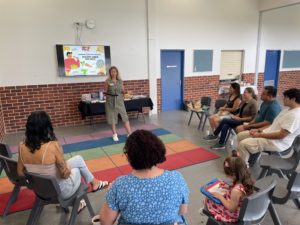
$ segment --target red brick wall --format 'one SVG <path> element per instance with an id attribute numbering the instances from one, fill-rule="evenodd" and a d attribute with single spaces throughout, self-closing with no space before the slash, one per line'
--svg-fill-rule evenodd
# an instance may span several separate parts
<path id="1" fill-rule="evenodd" d="M 184 100 L 197 100 L 201 98 L 201 96 L 211 96 L 213 100 L 211 105 L 213 105 L 216 99 L 220 97 L 218 93 L 219 87 L 220 86 L 219 81 L 219 75 L 215 75 L 211 76 L 202 76 L 184 77 Z M 280 96 L 282 96 L 282 92 L 290 88 L 300 88 L 300 71 L 289 71 L 287 72 L 280 72 L 279 82 L 278 87 L 278 92 Z M 157 86 L 158 112 L 161 112 L 161 80 L 157 78 Z M 255 73 L 248 73 L 242 75 L 242 80 L 247 83 L 254 84 Z M 260 95 L 263 89 L 264 74 L 260 73 L 258 77 L 258 94 Z"/>
<path id="2" fill-rule="evenodd" d="M 254 85 L 254 81 L 255 75 L 254 73 L 246 73 L 248 74 L 243 74 L 242 77 L 243 82 L 247 83 L 251 83 L 249 84 Z M 263 87 L 264 75 L 263 73 L 259 73 L 258 76 L 258 95 L 260 95 L 262 91 Z"/>
<path id="3" fill-rule="evenodd" d="M 284 91 L 291 88 L 300 88 L 300 70 L 298 71 L 281 71 L 279 74 L 278 93 L 281 97 Z M 243 81 L 253 84 L 255 75 L 256 74 L 251 73 L 249 74 L 243 74 Z M 260 73 L 258 79 L 258 89 L 260 95 L 263 89 L 264 74 L 262 73 Z"/>
<path id="4" fill-rule="evenodd" d="M 15 86 L 5 87 L 0 87 L 0 100 L 2 103 L 2 107 L 3 119 L 5 123 L 6 132 L 10 133 L 24 130 L 27 117 L 32 111 L 39 110 L 44 110 L 48 112 L 52 119 L 53 124 L 55 127 L 60 126 L 67 126 L 89 123 L 89 118 L 82 120 L 78 109 L 78 105 L 82 94 L 87 93 L 96 92 L 104 88 L 104 82 L 94 82 L 92 83 L 57 84 L 41 85 Z M 130 81 L 124 81 L 124 86 L 125 90 L 130 91 L 134 94 L 139 95 L 149 95 L 149 84 L 148 80 L 134 80 Z M 105 121 L 104 115 L 95 117 L 95 121 Z"/>
<path id="5" fill-rule="evenodd" d="M 201 76 L 185 77 L 184 80 L 184 100 L 199 100 L 203 96 L 208 96 L 212 97 L 213 101 L 214 102 L 219 96 L 218 92 L 219 90 L 219 75 L 214 75 L 212 76 Z"/>
<path id="6" fill-rule="evenodd" d="M 299 88 L 300 90 L 300 71 L 281 71 L 279 75 L 278 93 L 282 96 L 282 93 L 286 90 L 292 88 Z"/>
<path id="7" fill-rule="evenodd" d="M 5 135 L 5 127 L 2 108 L 1 102 L 1 98 L 0 100 L 0 142 L 2 142 Z"/>

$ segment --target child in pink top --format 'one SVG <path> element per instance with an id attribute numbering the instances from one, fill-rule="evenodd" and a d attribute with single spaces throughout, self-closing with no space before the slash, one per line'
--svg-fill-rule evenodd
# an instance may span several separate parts
<path id="1" fill-rule="evenodd" d="M 214 192 L 213 191 L 212 195 L 220 200 L 222 204 L 218 204 L 207 198 L 205 201 L 206 206 L 208 210 L 214 217 L 217 220 L 225 222 L 237 222 L 239 214 L 241 203 L 244 198 L 252 193 L 254 188 L 253 181 L 251 178 L 251 176 L 246 164 L 241 158 L 237 156 L 236 152 L 233 152 L 233 156 L 226 158 L 223 164 L 225 174 L 232 180 L 232 184 L 229 185 L 224 182 L 222 188 L 228 189 L 224 195 Z"/>

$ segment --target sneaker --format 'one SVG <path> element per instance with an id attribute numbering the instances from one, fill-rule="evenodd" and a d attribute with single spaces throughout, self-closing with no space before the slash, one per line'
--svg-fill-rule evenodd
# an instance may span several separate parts
<path id="1" fill-rule="evenodd" d="M 221 149 L 225 149 L 225 145 L 221 144 L 218 142 L 216 143 L 212 146 L 211 145 L 211 149 L 216 150 Z"/>
<path id="2" fill-rule="evenodd" d="M 218 138 L 219 137 L 213 134 L 210 134 L 208 135 L 202 139 L 206 140 L 217 140 Z"/>
<path id="3" fill-rule="evenodd" d="M 203 212 L 204 208 L 202 206 L 198 211 L 198 212 L 200 215 L 205 216 L 205 214 Z"/>
<path id="4" fill-rule="evenodd" d="M 119 141 L 118 136 L 116 133 L 115 134 L 114 133 L 112 137 L 114 141 Z"/>

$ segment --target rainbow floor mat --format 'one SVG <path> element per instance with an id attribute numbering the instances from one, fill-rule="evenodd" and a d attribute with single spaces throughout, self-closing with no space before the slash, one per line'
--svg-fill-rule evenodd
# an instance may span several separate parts
<path id="1" fill-rule="evenodd" d="M 70 137 L 60 137 L 58 139 L 64 150 L 66 160 L 75 155 L 81 155 L 85 160 L 88 167 L 95 177 L 101 180 L 105 180 L 112 181 L 119 176 L 128 174 L 132 170 L 123 153 L 123 149 L 127 136 L 124 129 L 120 129 L 119 142 L 114 142 L 111 137 L 111 131 L 96 132 L 86 135 L 82 135 Z M 158 136 L 162 140 L 166 147 L 167 151 L 167 160 L 158 166 L 161 168 L 171 170 L 180 168 L 207 161 L 218 158 L 219 156 L 186 140 L 167 130 L 156 126 L 152 124 L 145 124 L 132 129 L 144 129 L 149 130 Z M 15 212 L 31 208 L 33 206 L 34 196 L 33 192 L 25 188 L 20 191 L 18 199 L 11 207 L 10 212 Z M 3 171 L 0 178 L 0 213 L 1 215 L 7 202 L 13 187 Z M 17 152 L 17 146 L 12 146 L 12 151 Z"/>

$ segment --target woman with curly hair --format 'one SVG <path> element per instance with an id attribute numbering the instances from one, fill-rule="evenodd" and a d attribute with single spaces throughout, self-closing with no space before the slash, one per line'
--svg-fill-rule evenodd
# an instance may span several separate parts
<path id="1" fill-rule="evenodd" d="M 89 170 L 81 156 L 75 156 L 65 161 L 64 158 L 63 151 L 58 142 L 54 133 L 52 124 L 50 118 L 46 112 L 42 111 L 31 112 L 27 120 L 25 138 L 24 142 L 20 143 L 19 148 L 18 173 L 20 176 L 24 176 L 24 170 L 34 173 L 42 175 L 54 177 L 57 179 L 61 192 L 61 196 L 63 199 L 67 199 L 75 193 L 79 187 L 81 182 L 81 175 L 87 183 L 90 183 L 92 187 L 92 191 L 96 191 L 108 185 L 108 181 L 100 181 L 95 178 Z"/>
<path id="2" fill-rule="evenodd" d="M 182 215 L 187 212 L 188 194 L 188 188 L 184 179 L 180 173 L 176 171 L 167 171 L 159 168 L 157 165 L 165 161 L 166 148 L 160 139 L 150 132 L 145 130 L 137 130 L 130 135 L 126 142 L 124 149 L 124 153 L 133 169 L 132 173 L 128 175 L 119 177 L 108 191 L 106 195 L 106 201 L 103 205 L 100 211 L 100 219 L 102 225 L 112 225 L 120 214 L 119 224 L 161 224 L 178 223 L 182 222 Z"/>

